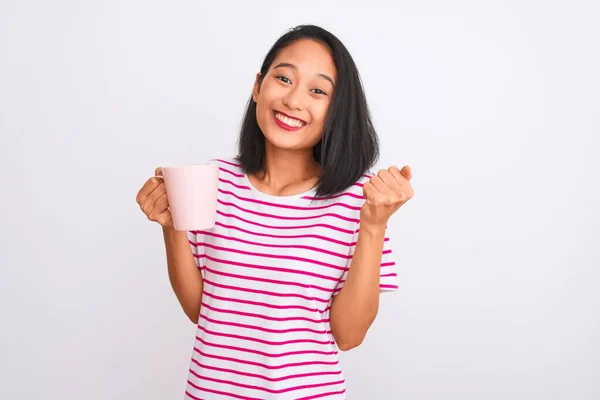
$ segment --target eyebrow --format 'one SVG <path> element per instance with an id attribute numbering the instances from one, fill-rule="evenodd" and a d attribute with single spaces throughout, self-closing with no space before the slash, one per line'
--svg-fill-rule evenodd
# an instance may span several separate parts
<path id="1" fill-rule="evenodd" d="M 287 67 L 293 69 L 297 71 L 298 69 L 295 65 L 290 63 L 282 62 L 277 65 L 272 69 L 275 69 L 285 67 Z M 326 74 L 318 73 L 316 75 L 327 80 L 335 87 L 335 85 L 333 79 L 327 75 Z"/>

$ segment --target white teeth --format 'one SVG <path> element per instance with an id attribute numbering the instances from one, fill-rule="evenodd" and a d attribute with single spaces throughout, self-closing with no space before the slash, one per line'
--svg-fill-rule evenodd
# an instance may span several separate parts
<path id="1" fill-rule="evenodd" d="M 279 113 L 276 113 L 276 118 L 278 119 L 287 125 L 293 127 L 300 127 L 304 125 L 301 121 L 289 118 Z"/>

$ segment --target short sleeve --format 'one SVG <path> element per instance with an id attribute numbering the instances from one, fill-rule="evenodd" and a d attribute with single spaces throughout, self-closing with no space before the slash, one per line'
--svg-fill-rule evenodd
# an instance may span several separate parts
<path id="1" fill-rule="evenodd" d="M 200 270 L 204 279 L 206 266 L 205 263 L 205 258 L 206 256 L 205 251 L 204 240 L 205 236 L 203 231 L 188 231 L 187 233 L 188 239 L 196 265 Z"/>
<path id="2" fill-rule="evenodd" d="M 398 280 L 397 268 L 395 260 L 395 255 L 392 249 L 392 244 L 389 235 L 389 229 L 386 229 L 384 243 L 381 257 L 380 268 L 380 276 L 379 283 L 380 293 L 395 291 L 399 289 Z M 351 265 L 352 259 L 359 235 L 359 228 L 357 224 L 357 228 L 354 233 L 349 249 L 349 255 L 345 270 L 340 279 L 334 291 L 333 296 L 337 295 L 341 290 L 344 284 Z"/>

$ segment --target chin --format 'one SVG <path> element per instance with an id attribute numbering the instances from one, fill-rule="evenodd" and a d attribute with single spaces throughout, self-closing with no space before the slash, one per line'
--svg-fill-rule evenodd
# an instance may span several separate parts
<path id="1" fill-rule="evenodd" d="M 288 137 L 282 137 L 288 135 L 265 135 L 265 139 L 274 147 L 279 149 L 292 150 L 302 150 L 306 147 L 302 145 L 302 141 L 299 141 L 298 138 Z"/>
<path id="2" fill-rule="evenodd" d="M 274 147 L 278 149 L 300 151 L 311 149 L 320 139 L 320 137 L 316 138 L 313 140 L 308 140 L 311 132 L 314 128 L 311 129 L 311 126 L 306 126 L 296 131 L 288 131 L 274 124 L 269 124 L 268 122 L 266 129 L 262 129 L 266 141 Z"/>

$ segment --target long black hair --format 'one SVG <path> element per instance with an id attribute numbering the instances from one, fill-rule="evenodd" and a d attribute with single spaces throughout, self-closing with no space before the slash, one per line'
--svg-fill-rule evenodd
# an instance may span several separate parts
<path id="1" fill-rule="evenodd" d="M 268 52 L 260 69 L 261 79 L 266 75 L 272 63 L 280 51 L 299 39 L 311 39 L 324 45 L 329 49 L 337 70 L 337 81 L 325 121 L 322 139 L 313 147 L 313 157 L 321 165 L 321 176 L 316 185 L 316 197 L 332 196 L 341 192 L 357 181 L 379 158 L 379 141 L 371 120 L 360 76 L 354 61 L 347 49 L 337 37 L 323 28 L 313 25 L 300 25 L 291 29 L 278 39 Z M 237 159 L 245 173 L 256 173 L 265 170 L 265 138 L 258 124 L 256 116 L 256 105 L 251 96 L 247 105 L 238 142 L 238 154 Z"/>

